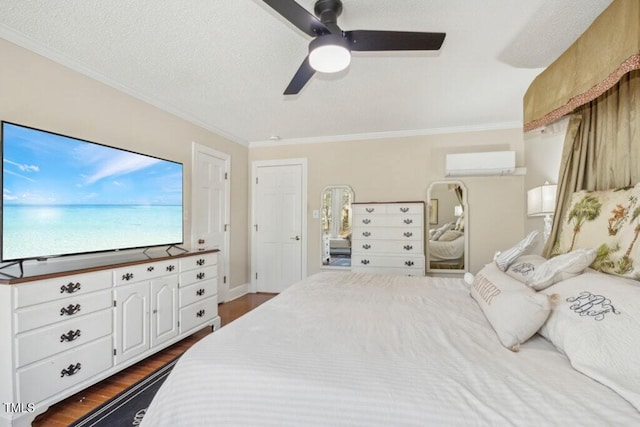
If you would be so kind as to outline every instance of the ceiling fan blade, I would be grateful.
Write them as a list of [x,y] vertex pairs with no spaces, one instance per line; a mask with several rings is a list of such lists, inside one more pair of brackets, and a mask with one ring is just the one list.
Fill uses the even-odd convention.
[[319,35],[330,33],[330,30],[318,19],[295,1],[293,0],[262,0],[268,5],[302,31],[312,37],[315,37]]
[[419,50],[439,50],[445,38],[445,33],[386,31],[353,30],[344,32],[345,36],[349,41],[351,51],[396,51]]
[[302,89],[315,73],[315,70],[310,66],[308,55],[300,66],[293,78],[285,90],[283,95],[293,95],[299,93],[301,89]]

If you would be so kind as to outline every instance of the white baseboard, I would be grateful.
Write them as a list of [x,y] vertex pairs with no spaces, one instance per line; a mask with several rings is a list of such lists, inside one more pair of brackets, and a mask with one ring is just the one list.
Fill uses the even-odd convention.
[[246,283],[229,289],[227,293],[227,300],[223,302],[226,302],[231,301],[249,293],[249,289],[250,285],[249,283]]

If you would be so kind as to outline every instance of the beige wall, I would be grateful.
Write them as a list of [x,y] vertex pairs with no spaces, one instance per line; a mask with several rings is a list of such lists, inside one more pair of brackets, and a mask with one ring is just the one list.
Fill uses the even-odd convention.
[[148,104],[24,49],[0,39],[0,56],[3,64],[0,68],[0,119],[18,123],[177,161],[184,163],[185,217],[185,243],[191,241],[191,147],[193,141],[231,155],[231,212],[233,225],[231,232],[230,265],[230,287],[246,284],[248,280],[248,235],[247,231],[248,211],[247,186],[248,149]]
[[[312,218],[312,211],[320,208],[320,194],[325,185],[346,184],[354,189],[356,201],[426,201],[426,192],[431,182],[444,179],[446,153],[463,152],[513,150],[517,153],[517,165],[522,166],[524,148],[522,129],[512,129],[359,141],[250,147],[249,161],[294,158],[308,158],[307,248],[308,252],[308,275],[318,271],[321,266],[321,244],[320,221]],[[468,190],[470,251],[470,270],[475,273],[492,258],[494,251],[510,246],[523,237],[525,219],[524,192],[524,176],[504,177],[476,177],[454,178],[463,181]]]

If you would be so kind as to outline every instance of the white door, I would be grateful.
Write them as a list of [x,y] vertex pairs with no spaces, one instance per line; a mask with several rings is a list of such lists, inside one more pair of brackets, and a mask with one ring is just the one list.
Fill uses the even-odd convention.
[[306,159],[294,159],[285,161],[268,161],[254,162],[253,197],[253,238],[254,246],[253,271],[254,289],[259,292],[280,292],[306,275],[306,218],[305,214],[306,200]]
[[219,302],[227,301],[228,287],[229,246],[230,222],[229,190],[230,180],[230,156],[204,146],[194,143],[193,152],[192,209],[192,234],[193,238],[192,247],[196,249],[219,249],[218,276],[218,298]]

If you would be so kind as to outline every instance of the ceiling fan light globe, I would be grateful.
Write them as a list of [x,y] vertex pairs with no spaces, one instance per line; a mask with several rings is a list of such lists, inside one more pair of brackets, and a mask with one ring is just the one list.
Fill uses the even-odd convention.
[[317,38],[310,43],[309,63],[314,70],[324,73],[333,73],[341,71],[345,69],[349,66],[351,59],[351,55],[346,42],[340,35],[326,35]]

